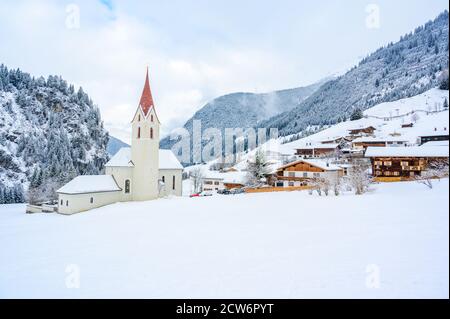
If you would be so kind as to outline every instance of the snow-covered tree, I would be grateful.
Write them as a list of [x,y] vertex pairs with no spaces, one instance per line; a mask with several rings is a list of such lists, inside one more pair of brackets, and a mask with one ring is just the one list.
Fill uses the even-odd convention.
[[258,149],[255,153],[254,157],[247,162],[247,184],[251,186],[257,186],[263,183],[266,176],[269,172],[268,168],[269,164],[265,156],[264,152]]
[[428,164],[427,170],[422,171],[420,175],[414,176],[417,182],[426,186],[431,189],[433,188],[433,180],[439,180],[442,178],[449,176],[449,163],[448,159],[446,160],[442,160],[434,161]]
[[368,189],[372,179],[369,174],[370,165],[366,160],[362,159],[355,159],[352,164],[348,171],[348,177],[347,175],[348,182],[354,191],[356,195],[360,195],[365,193]]
[[358,120],[363,118],[363,112],[360,108],[356,108],[352,113],[350,119],[352,121]]

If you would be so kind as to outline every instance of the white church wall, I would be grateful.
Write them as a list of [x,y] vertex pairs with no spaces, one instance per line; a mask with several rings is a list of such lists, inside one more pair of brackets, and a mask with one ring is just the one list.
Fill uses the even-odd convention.
[[[162,180],[164,176],[165,184],[165,195],[183,196],[182,195],[182,170],[180,169],[160,169],[159,172],[159,179]],[[173,183],[173,178],[175,175],[175,186]]]
[[59,194],[58,199],[58,213],[68,215],[100,207],[114,203],[120,201],[121,195],[121,191],[115,191],[111,192],[88,193],[82,194]]
[[[132,199],[132,191],[133,183],[132,179],[133,173],[133,167],[106,167],[105,170],[105,174],[108,175],[112,175],[114,178],[119,187],[122,188],[121,197],[120,201],[131,201]],[[130,192],[126,194],[126,180],[130,180]]]

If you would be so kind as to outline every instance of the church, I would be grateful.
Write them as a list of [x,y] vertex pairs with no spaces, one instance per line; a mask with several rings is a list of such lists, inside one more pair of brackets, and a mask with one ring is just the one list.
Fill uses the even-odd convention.
[[105,166],[105,175],[92,175],[78,176],[56,191],[58,195],[58,213],[68,215],[88,210],[117,202],[128,201],[147,201],[170,195],[182,196],[182,177],[183,167],[171,150],[165,150],[159,149],[160,122],[156,112],[149,81],[148,69],[140,101],[132,120],[132,141],[131,146],[120,149]]

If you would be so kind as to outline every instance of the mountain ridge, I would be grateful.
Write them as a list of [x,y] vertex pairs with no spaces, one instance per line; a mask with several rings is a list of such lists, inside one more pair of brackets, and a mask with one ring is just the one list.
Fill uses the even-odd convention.
[[357,108],[364,110],[374,105],[420,94],[432,88],[437,87],[446,73],[448,78],[448,49],[448,11],[444,11],[437,18],[418,27],[412,32],[400,37],[399,41],[380,48],[365,58],[357,65],[343,75],[326,83],[318,90],[291,110],[277,115],[259,124],[264,127],[275,127],[279,129],[280,135],[284,136],[297,133],[312,125],[327,125],[336,123],[344,118],[348,118],[353,110]]

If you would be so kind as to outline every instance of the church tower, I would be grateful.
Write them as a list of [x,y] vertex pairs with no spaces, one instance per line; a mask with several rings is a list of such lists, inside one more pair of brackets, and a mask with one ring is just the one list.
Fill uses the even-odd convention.
[[133,200],[139,201],[156,199],[159,195],[159,135],[160,123],[156,113],[149,82],[148,67],[144,86],[141,98],[136,112],[132,121],[132,134],[131,159],[134,165],[131,186]]

